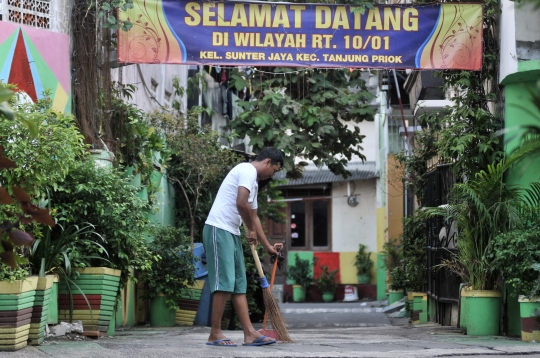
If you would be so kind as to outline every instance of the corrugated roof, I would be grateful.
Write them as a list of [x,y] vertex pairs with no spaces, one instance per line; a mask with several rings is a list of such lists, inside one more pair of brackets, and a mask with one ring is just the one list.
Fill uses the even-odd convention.
[[[312,162],[306,166],[303,178],[289,181],[289,182],[281,186],[291,186],[306,185],[324,183],[346,181],[363,180],[375,178],[379,178],[379,173],[376,169],[375,162],[349,162],[346,168],[352,174],[345,180],[343,176],[334,174],[325,166],[321,168],[317,168]],[[276,173],[273,178],[277,180],[285,179],[286,172],[281,171]]]

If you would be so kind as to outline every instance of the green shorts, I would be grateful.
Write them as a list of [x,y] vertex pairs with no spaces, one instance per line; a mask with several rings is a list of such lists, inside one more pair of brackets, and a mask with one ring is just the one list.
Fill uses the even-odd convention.
[[205,225],[203,231],[203,243],[206,253],[208,273],[208,278],[211,292],[219,291],[228,292],[235,294],[245,294],[247,291],[247,282],[243,251],[240,237],[229,232],[209,225]]

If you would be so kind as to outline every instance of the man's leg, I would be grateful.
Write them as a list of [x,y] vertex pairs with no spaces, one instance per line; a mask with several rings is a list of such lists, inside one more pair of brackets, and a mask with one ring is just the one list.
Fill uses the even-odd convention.
[[[212,311],[211,324],[211,331],[207,342],[214,342],[217,340],[222,340],[227,338],[223,333],[221,329],[221,322],[224,311],[225,305],[228,298],[229,292],[216,291],[213,295]],[[223,341],[218,344],[224,345],[231,344],[235,344],[235,341]]]
[[[255,330],[250,320],[249,316],[247,300],[245,294],[232,294],[232,300],[236,314],[237,314],[243,329],[244,335],[244,343],[248,344],[253,343],[257,339],[262,336],[259,332]],[[274,339],[266,338],[262,342],[271,341]]]

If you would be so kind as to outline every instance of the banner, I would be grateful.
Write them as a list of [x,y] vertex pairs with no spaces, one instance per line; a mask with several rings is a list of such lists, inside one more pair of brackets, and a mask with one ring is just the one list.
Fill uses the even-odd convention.
[[348,5],[280,3],[256,2],[208,2],[181,0],[134,0],[134,9],[119,13],[121,19],[133,22],[133,27],[127,32],[119,30],[118,61],[124,63],[210,64],[219,65],[345,67],[417,69],[447,69],[480,70],[482,61],[482,6],[478,4],[463,4],[451,3],[416,6],[391,5],[378,6],[361,14],[358,8]]

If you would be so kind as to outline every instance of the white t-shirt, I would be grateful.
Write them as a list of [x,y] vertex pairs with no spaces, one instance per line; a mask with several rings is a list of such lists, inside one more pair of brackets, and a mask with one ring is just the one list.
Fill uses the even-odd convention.
[[240,234],[241,217],[236,206],[236,201],[238,194],[238,188],[241,186],[247,188],[250,193],[248,201],[252,209],[257,209],[257,195],[258,191],[257,172],[255,167],[250,163],[241,163],[234,167],[226,176],[220,187],[207,219],[205,223],[212,226],[225,230],[239,236]]

